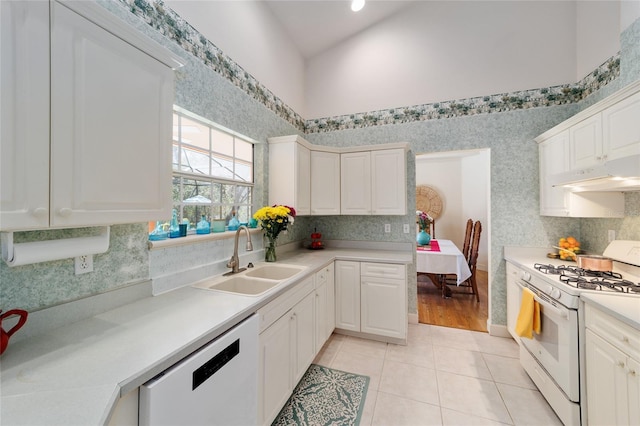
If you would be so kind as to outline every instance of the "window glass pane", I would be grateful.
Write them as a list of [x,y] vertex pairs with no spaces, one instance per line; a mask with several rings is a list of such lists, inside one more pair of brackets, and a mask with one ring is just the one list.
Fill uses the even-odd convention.
[[227,179],[234,179],[233,170],[233,161],[226,157],[216,156],[218,155],[212,155],[211,160],[211,176]]
[[181,117],[174,113],[173,116],[173,140],[175,141],[179,141],[179,137],[180,119]]
[[236,173],[236,180],[240,180],[246,182],[252,182],[252,168],[250,165],[242,163],[237,162],[235,171]]
[[222,203],[222,187],[223,185],[219,183],[212,183],[211,190],[211,199],[214,204],[218,204],[218,205]]
[[211,129],[212,135],[212,151],[225,155],[229,157],[233,157],[233,148],[234,150],[233,141],[233,136],[215,129]]
[[207,181],[188,179],[184,179],[183,184],[183,203],[188,204],[211,205],[211,182]]
[[182,117],[181,126],[181,142],[189,144],[203,149],[208,151],[210,149],[209,144],[209,127],[203,124],[196,122],[185,117]]
[[173,181],[172,186],[172,199],[174,203],[178,202],[178,203],[182,200],[180,188],[181,178],[176,176],[174,176],[172,180]]
[[189,218],[190,226],[195,229],[203,214],[206,220],[210,222],[211,212],[211,207],[205,206],[190,205],[186,205],[183,209],[183,218]]
[[173,170],[180,170],[179,165],[179,149],[177,145],[173,145],[173,150],[172,148],[173,153],[172,156],[172,160]]
[[250,207],[248,206],[239,206],[237,210],[237,216],[238,220],[242,223],[248,223],[250,219]]
[[236,204],[247,204],[249,198],[250,188],[241,186],[236,186]]
[[199,150],[190,149],[192,148],[183,147],[183,166],[183,170],[193,173],[209,175],[209,154]]
[[253,162],[253,144],[242,140],[243,139],[235,138],[235,155],[237,159],[246,160],[244,161]]

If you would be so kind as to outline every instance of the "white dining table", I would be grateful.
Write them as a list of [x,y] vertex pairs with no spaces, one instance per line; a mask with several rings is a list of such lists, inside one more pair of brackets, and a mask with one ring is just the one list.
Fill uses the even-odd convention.
[[[457,278],[456,282],[458,286],[472,276],[467,261],[462,253],[458,248],[451,240],[437,239],[439,247],[439,251],[433,251],[427,245],[426,250],[418,247],[416,258],[416,272],[421,273],[432,274],[432,281],[434,276],[442,274],[455,274]],[[446,285],[442,285],[443,297],[446,293]],[[440,283],[434,282],[435,285],[440,286]]]

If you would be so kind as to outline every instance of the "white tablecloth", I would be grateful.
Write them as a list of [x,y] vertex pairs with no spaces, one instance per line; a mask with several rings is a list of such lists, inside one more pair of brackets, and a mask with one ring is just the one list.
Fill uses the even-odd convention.
[[437,239],[440,248],[439,252],[417,250],[416,268],[418,272],[438,274],[456,274],[457,278],[457,284],[459,285],[471,276],[471,272],[465,258],[462,253],[451,240]]

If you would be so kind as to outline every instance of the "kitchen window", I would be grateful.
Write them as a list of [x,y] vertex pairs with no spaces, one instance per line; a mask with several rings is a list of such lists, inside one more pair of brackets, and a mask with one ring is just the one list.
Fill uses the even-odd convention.
[[252,209],[252,197],[254,173],[253,168],[253,143],[251,139],[178,107],[174,105],[173,128],[173,205],[177,212],[181,223],[189,222],[189,229],[195,230],[196,224],[204,215],[207,220],[224,220],[226,225],[234,214],[241,223],[250,221]]

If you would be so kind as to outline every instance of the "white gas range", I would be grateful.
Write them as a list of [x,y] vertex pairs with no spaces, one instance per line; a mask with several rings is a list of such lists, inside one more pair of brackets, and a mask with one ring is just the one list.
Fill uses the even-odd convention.
[[[584,399],[585,391],[584,374],[584,314],[579,296],[585,293],[607,292],[640,299],[640,242],[615,240],[608,246],[603,255],[614,260],[612,272],[596,272],[576,268],[576,263],[546,258],[546,249],[520,248],[505,248],[505,258],[507,262],[507,325],[510,333],[520,344],[520,359],[522,365],[564,424],[569,425],[586,424],[586,409],[581,403]],[[515,325],[520,306],[523,287],[532,291],[541,308],[542,331],[531,339],[516,336]]]

